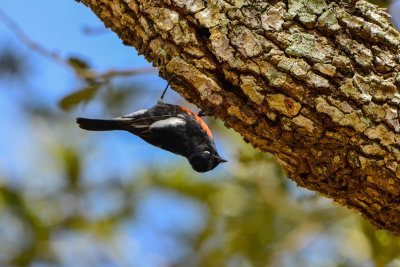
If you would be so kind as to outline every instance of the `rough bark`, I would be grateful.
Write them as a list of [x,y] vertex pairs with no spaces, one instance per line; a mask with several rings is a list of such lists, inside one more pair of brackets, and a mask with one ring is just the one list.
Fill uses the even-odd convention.
[[173,82],[173,88],[189,101],[214,114],[239,133],[256,148],[273,153],[285,170],[287,175],[301,186],[318,192],[360,213],[378,228],[383,228],[396,234],[400,234],[400,124],[398,114],[400,99],[399,51],[400,35],[393,27],[386,12],[364,1],[293,0],[281,1],[205,0],[79,0],[87,6],[128,45],[133,46],[160,70],[160,76],[169,77],[175,74],[182,79]]

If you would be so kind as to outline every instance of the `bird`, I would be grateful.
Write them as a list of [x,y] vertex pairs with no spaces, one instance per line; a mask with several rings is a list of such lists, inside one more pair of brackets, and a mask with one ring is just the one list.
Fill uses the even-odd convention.
[[164,103],[164,96],[174,76],[169,81],[161,96],[158,100],[156,105],[148,109],[143,109],[124,116],[110,119],[94,119],[78,117],[76,120],[80,128],[91,131],[101,131],[124,130],[129,132],[139,137],[148,143],[162,149],[187,158],[192,168],[196,171],[202,173],[212,170],[221,163],[228,162],[219,156],[211,131],[205,121],[201,118],[205,113],[199,112],[199,115],[182,106]]

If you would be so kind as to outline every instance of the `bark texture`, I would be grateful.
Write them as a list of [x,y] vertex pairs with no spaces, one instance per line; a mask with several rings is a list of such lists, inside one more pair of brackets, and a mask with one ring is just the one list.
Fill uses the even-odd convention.
[[87,6],[128,45],[133,46],[160,70],[160,75],[164,77],[178,76],[182,79],[173,83],[173,87],[189,101],[214,114],[243,136],[245,140],[261,150],[272,152],[284,168],[288,176],[302,186],[318,192],[360,213],[377,227],[400,235],[400,124],[399,120],[400,90],[399,60],[400,34],[393,27],[386,12],[364,1],[294,0],[277,1],[215,0],[79,0]]

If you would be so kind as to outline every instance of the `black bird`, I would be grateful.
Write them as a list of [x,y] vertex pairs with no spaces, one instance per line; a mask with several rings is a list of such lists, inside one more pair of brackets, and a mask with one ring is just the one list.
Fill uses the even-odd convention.
[[178,155],[186,157],[195,171],[200,172],[206,172],[212,170],[219,164],[226,161],[220,157],[215,146],[213,136],[209,128],[202,118],[188,109],[177,105],[167,104],[162,101],[169,86],[169,81],[164,91],[157,104],[149,109],[140,110],[124,116],[112,119],[99,119],[77,118],[77,122],[80,128],[87,130],[94,131],[125,130],[141,138],[150,144]]

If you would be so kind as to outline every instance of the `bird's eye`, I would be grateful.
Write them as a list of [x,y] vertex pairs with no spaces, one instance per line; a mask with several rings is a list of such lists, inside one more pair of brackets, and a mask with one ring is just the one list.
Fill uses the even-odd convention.
[[204,151],[203,154],[205,156],[209,156],[210,154],[210,152],[208,151]]

